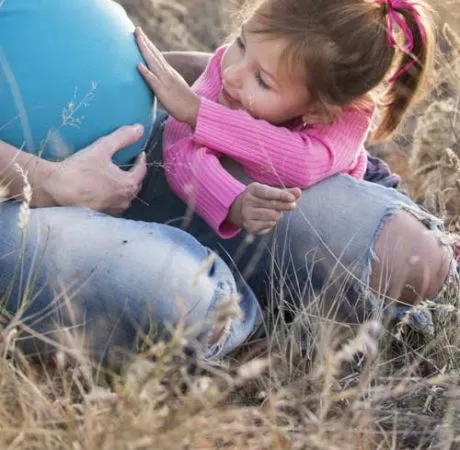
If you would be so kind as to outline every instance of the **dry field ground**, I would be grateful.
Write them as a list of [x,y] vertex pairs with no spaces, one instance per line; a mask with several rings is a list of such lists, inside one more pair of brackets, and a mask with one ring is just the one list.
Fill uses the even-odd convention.
[[[171,343],[152,345],[137,357],[118,375],[103,372],[81,357],[72,362],[61,353],[52,367],[25,361],[14,348],[15,328],[0,331],[0,448],[19,449],[133,449],[325,449],[460,449],[460,344],[458,304],[438,307],[438,332],[428,341],[403,329],[403,339],[398,339],[372,322],[357,329],[343,329],[320,318],[314,308],[299,311],[294,322],[287,324],[280,318],[272,318],[272,337],[245,348],[221,364],[209,367],[185,355],[180,328]],[[441,25],[442,48],[427,97],[415,111],[404,130],[390,142],[370,149],[385,158],[402,176],[409,193],[428,208],[442,215],[450,230],[460,230],[460,125],[457,117],[459,97],[457,82],[460,69],[460,39],[455,32],[459,25],[460,0],[442,2],[441,24],[448,20],[450,27]],[[142,25],[161,49],[214,49],[228,31],[227,0],[122,0],[133,20]]]

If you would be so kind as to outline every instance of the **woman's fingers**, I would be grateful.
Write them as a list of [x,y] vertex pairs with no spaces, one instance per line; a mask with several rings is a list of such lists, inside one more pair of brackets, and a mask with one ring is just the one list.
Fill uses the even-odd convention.
[[139,124],[128,126],[123,126],[111,133],[99,139],[88,147],[92,153],[104,154],[104,156],[110,159],[119,150],[135,143],[141,138],[144,132],[143,126]]
[[145,152],[140,153],[138,156],[134,164],[129,171],[134,182],[137,186],[136,196],[142,187],[142,183],[147,172],[146,156]]

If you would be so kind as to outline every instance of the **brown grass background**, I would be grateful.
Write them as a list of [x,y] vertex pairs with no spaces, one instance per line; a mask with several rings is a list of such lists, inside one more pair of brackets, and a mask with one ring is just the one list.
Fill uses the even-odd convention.
[[[75,344],[68,353],[58,352],[54,364],[26,361],[15,348],[15,341],[20,335],[20,317],[0,331],[0,449],[86,449],[109,450],[275,449],[312,450],[460,449],[460,320],[458,292],[436,307],[437,333],[430,340],[406,332],[402,341],[372,322],[357,328],[343,328],[319,316],[313,305],[299,309],[292,323],[286,324],[279,316],[271,319],[274,324],[270,339],[256,342],[218,364],[209,365],[187,356],[180,326],[170,342],[148,345],[125,366],[121,373],[109,373],[87,360]],[[440,33],[443,45],[438,55],[438,64],[425,100],[415,109],[406,126],[393,140],[369,150],[388,159],[394,169],[400,172],[411,195],[433,211],[443,215],[448,228],[460,230],[460,182],[458,106],[459,95],[460,39],[455,31],[459,26],[460,0],[448,0],[440,4]],[[230,4],[225,0],[121,0],[133,20],[142,26],[162,50],[213,50],[228,32]]]

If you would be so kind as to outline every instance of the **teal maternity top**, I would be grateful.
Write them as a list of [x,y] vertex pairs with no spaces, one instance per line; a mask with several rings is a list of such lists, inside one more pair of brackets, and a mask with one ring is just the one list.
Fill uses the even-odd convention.
[[111,0],[2,0],[0,4],[0,139],[24,150],[52,160],[62,159],[122,125],[141,123],[145,128],[145,134],[140,142],[115,154],[115,162],[125,164],[141,151],[145,145],[152,122],[152,110],[153,98],[149,89],[137,71],[136,66],[142,58],[137,48],[133,34],[134,26],[120,6]]

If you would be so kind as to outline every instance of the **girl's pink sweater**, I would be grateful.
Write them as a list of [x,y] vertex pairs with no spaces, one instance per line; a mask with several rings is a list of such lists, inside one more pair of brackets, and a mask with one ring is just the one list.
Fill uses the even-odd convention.
[[329,125],[313,125],[306,128],[297,122],[286,126],[275,126],[263,120],[256,119],[243,110],[232,110],[217,103],[222,88],[221,61],[226,47],[221,47],[212,57],[205,71],[192,87],[200,97],[201,102],[195,129],[171,117],[166,120],[163,141],[163,151],[166,176],[172,190],[189,205],[223,238],[231,238],[240,230],[227,220],[230,207],[237,197],[245,190],[245,186],[225,171],[220,162],[221,157],[226,156],[240,163],[249,177],[261,183],[278,186],[306,188],[334,174],[345,173],[357,178],[363,178],[366,169],[367,159],[364,143],[368,133],[372,113],[347,109],[341,117]]

